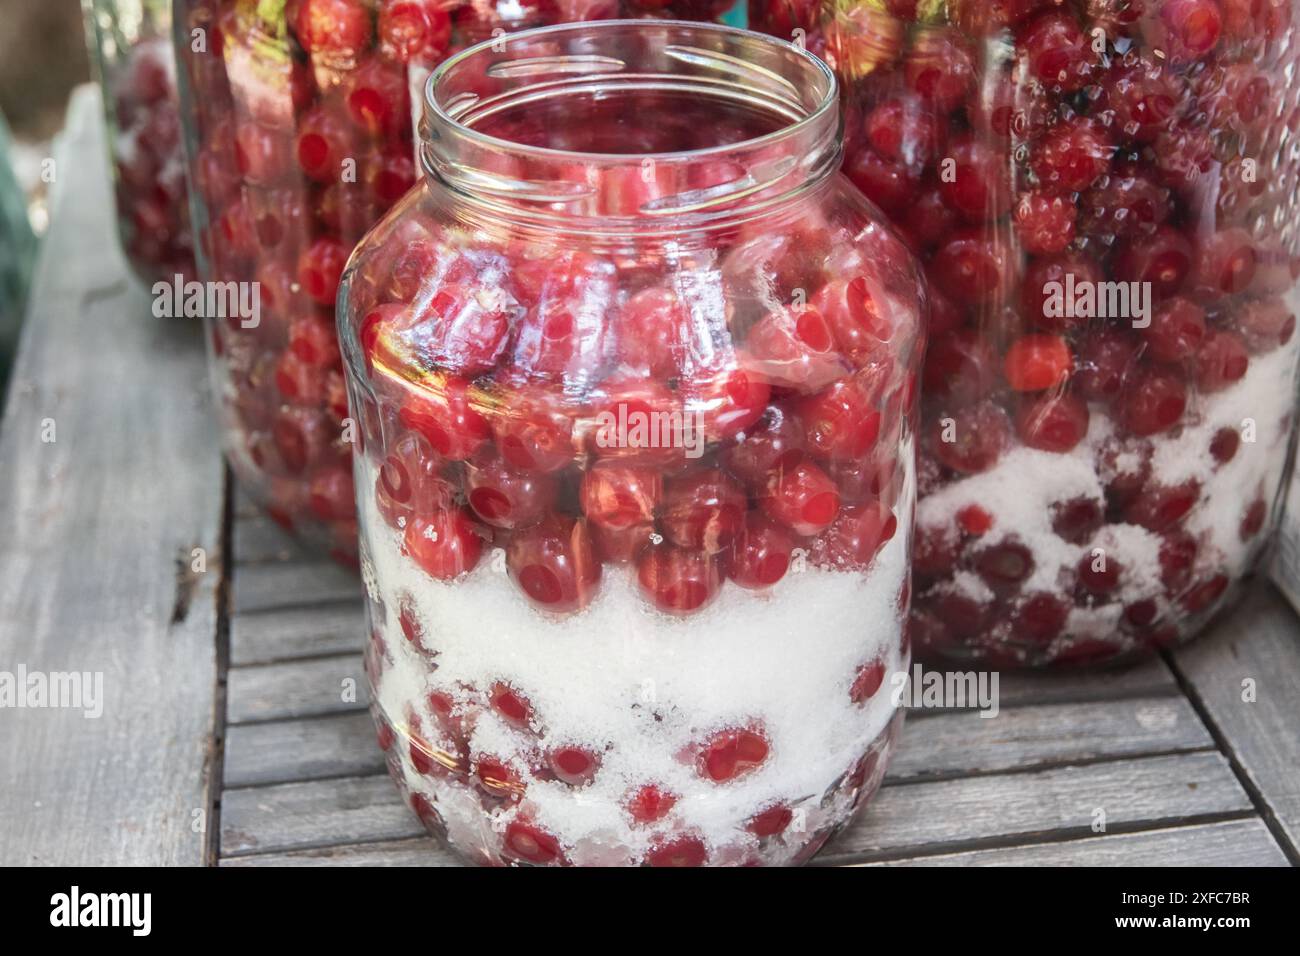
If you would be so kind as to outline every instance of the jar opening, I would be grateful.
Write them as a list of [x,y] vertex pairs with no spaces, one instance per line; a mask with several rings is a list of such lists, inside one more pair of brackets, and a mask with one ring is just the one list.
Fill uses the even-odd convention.
[[724,26],[671,21],[599,21],[530,30],[498,37],[462,52],[432,74],[426,86],[422,155],[426,170],[465,200],[527,217],[629,220],[668,217],[717,218],[779,202],[829,175],[839,164],[839,122],[834,75],[823,62],[785,41]]

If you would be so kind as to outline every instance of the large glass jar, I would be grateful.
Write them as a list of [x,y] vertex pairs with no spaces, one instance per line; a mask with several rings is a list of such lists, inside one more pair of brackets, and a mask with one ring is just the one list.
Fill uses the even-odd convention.
[[178,107],[169,0],[83,0],[83,12],[91,61],[101,87],[107,122],[107,137],[113,169],[119,236],[127,259],[138,278],[151,286],[158,280],[173,282],[176,275],[192,279],[194,267]]
[[930,344],[925,366],[913,625],[919,647],[960,659],[1029,666],[1113,661],[1186,639],[1231,601],[1259,561],[1280,512],[1280,489],[1290,466],[1296,393],[1297,146],[1300,111],[1294,0],[950,0],[946,3],[751,0],[753,23],[824,51],[843,81],[847,174],[897,225],[924,261],[931,284]]
[[[415,181],[411,105],[431,67],[457,49],[520,27],[618,14],[623,0],[566,0],[562,3],[464,2],[450,0],[178,0],[176,42],[185,66],[186,139],[203,278],[228,283],[257,284],[259,317],[240,315],[211,321],[213,376],[222,403],[227,456],[243,487],[274,519],[346,563],[355,560],[356,523],[352,492],[347,407],[332,314],[338,280],[352,246]],[[627,1],[629,9],[711,16],[728,6],[715,0],[678,0],[665,4]]]
[[344,278],[339,320],[352,403],[365,440],[355,468],[372,633],[368,656],[374,714],[392,773],[427,826],[469,859],[490,863],[699,865],[804,861],[878,786],[898,723],[888,676],[903,670],[914,465],[912,421],[924,292],[912,258],[841,174],[833,77],[823,64],[787,43],[732,28],[669,22],[612,21],[531,31],[463,52],[430,79],[422,131],[425,178],[360,245]]

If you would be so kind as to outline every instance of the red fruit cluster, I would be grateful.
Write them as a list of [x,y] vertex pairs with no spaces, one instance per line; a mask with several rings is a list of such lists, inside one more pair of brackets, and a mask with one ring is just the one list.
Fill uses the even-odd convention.
[[[903,246],[892,239],[879,252],[894,255],[832,278],[820,249],[854,247],[851,232],[823,224],[804,242],[773,245],[762,230],[736,237],[719,251],[727,307],[637,263],[621,264],[584,251],[560,254],[530,245],[484,246],[415,216],[379,233],[357,258],[350,318],[367,384],[362,416],[377,477],[373,493],[380,515],[402,536],[404,552],[433,578],[450,579],[474,568],[490,545],[504,549],[508,574],[531,603],[548,612],[573,612],[588,605],[600,589],[605,566],[628,565],[645,598],[662,612],[688,615],[711,603],[727,580],[744,589],[770,588],[798,562],[838,569],[865,569],[899,529],[896,511],[903,477],[898,460],[909,401],[907,375],[918,323],[915,277],[907,300],[900,284],[911,271]],[[754,302],[742,291],[746,283],[767,272],[799,274],[812,291],[802,306]],[[391,268],[393,263],[420,263],[419,281]]]
[[[336,292],[353,244],[415,183],[411,90],[418,91],[433,64],[500,29],[509,31],[572,19],[599,19],[624,15],[711,17],[720,12],[714,0],[625,4],[617,0],[579,0],[560,5],[544,0],[508,4],[446,3],[441,0],[294,0],[276,15],[282,22],[266,24],[261,8],[228,0],[182,0],[176,10],[193,42],[185,45],[182,73],[194,111],[186,130],[190,178],[202,212],[196,231],[205,279],[259,284],[261,321],[251,330],[234,318],[211,329],[225,406],[227,450],[245,488],[278,519],[345,558],[355,553],[355,510],[317,485],[341,491],[340,471],[348,471],[352,448],[342,431],[349,403],[332,326]],[[492,336],[494,316],[485,312],[479,326],[461,326],[467,337]],[[420,275],[418,261],[394,263],[396,277]],[[433,310],[458,308],[451,289]]]
[[148,35],[125,50],[116,52],[122,59],[111,63],[109,50],[99,50],[104,75],[105,96],[111,98],[113,128],[111,138],[117,213],[123,246],[131,266],[148,285],[160,280],[171,282],[176,274],[192,279],[194,266],[173,53],[165,28],[160,35]]
[[[1282,298],[1300,273],[1291,204],[1300,184],[1300,166],[1286,147],[1300,119],[1282,97],[1298,59],[1290,40],[1294,4],[1288,0],[1252,4],[1230,0],[1147,0],[1143,2],[950,2],[938,16],[901,3],[867,17],[845,16],[837,4],[750,0],[751,25],[783,36],[801,27],[813,51],[824,51],[843,80],[846,135],[845,172],[895,223],[927,267],[932,286],[931,337],[924,374],[924,492],[997,466],[1003,455],[1019,446],[1065,454],[1080,446],[1095,415],[1111,419],[1121,440],[1142,448],[1151,437],[1177,434],[1200,403],[1244,378],[1254,358],[1288,344],[1296,319]],[[928,585],[918,591],[916,627],[936,645],[971,649],[976,642],[1033,647],[1032,660],[1050,663],[1070,606],[1105,604],[1111,591],[1104,580],[1085,580],[1080,593],[1020,594],[1011,580],[998,578],[995,605],[981,608],[950,586],[953,572],[1014,565],[981,549],[980,534],[960,527],[922,530],[916,569]],[[1148,472],[1107,485],[1107,502],[1059,502],[1067,539],[1083,520],[1093,533],[1106,521],[1135,524],[1176,535],[1201,491]],[[1151,295],[1147,316],[1090,311],[1069,290],[1120,282],[1145,284]],[[1140,607],[1128,615],[1115,647],[1167,639],[1170,617],[1157,621]],[[1191,614],[1184,598],[1171,624]],[[1204,503],[1209,508],[1238,507],[1236,500]]]

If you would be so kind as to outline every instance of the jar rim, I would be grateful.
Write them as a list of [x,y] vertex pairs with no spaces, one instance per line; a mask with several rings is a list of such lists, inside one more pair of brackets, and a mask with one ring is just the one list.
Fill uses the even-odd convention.
[[[634,154],[589,152],[535,146],[490,135],[461,122],[447,111],[436,95],[437,86],[460,65],[493,49],[503,36],[508,40],[532,39],[569,33],[612,32],[623,30],[677,29],[762,43],[775,50],[792,51],[825,82],[825,89],[816,106],[792,123],[755,137],[691,150],[638,153],[634,155],[638,161],[648,159],[658,163],[697,162],[739,150],[754,149],[800,135],[827,121],[829,115],[838,118],[838,81],[834,72],[825,62],[801,46],[777,37],[724,24],[664,19],[611,19],[565,23],[527,29],[485,39],[463,50],[439,64],[424,83],[424,121],[445,124],[474,145],[552,161],[585,162],[596,164],[626,164]],[[751,69],[763,69],[753,64],[744,63]]]

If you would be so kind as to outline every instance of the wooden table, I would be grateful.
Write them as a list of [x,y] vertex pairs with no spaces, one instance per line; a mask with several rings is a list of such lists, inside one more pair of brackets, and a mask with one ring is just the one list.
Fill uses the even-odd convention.
[[[151,318],[146,291],[129,280],[111,235],[108,189],[94,91],[77,94],[59,159],[52,232],[46,242],[0,442],[0,670],[103,672],[105,712],[96,720],[69,709],[0,710],[0,864],[455,864],[453,858],[427,837],[386,776],[366,712],[359,649],[364,632],[359,583],[347,571],[305,555],[237,495],[221,464],[198,331],[184,322]],[[974,711],[922,711],[910,716],[885,786],[862,816],[817,858],[824,863],[1285,865],[1300,863],[1300,629],[1289,606],[1263,584],[1235,614],[1193,645],[1128,671],[1051,676],[1002,675],[1000,717],[982,720]],[[1241,699],[1245,680],[1255,681],[1255,701]],[[1098,809],[1105,812],[1105,833],[1092,830]]]

